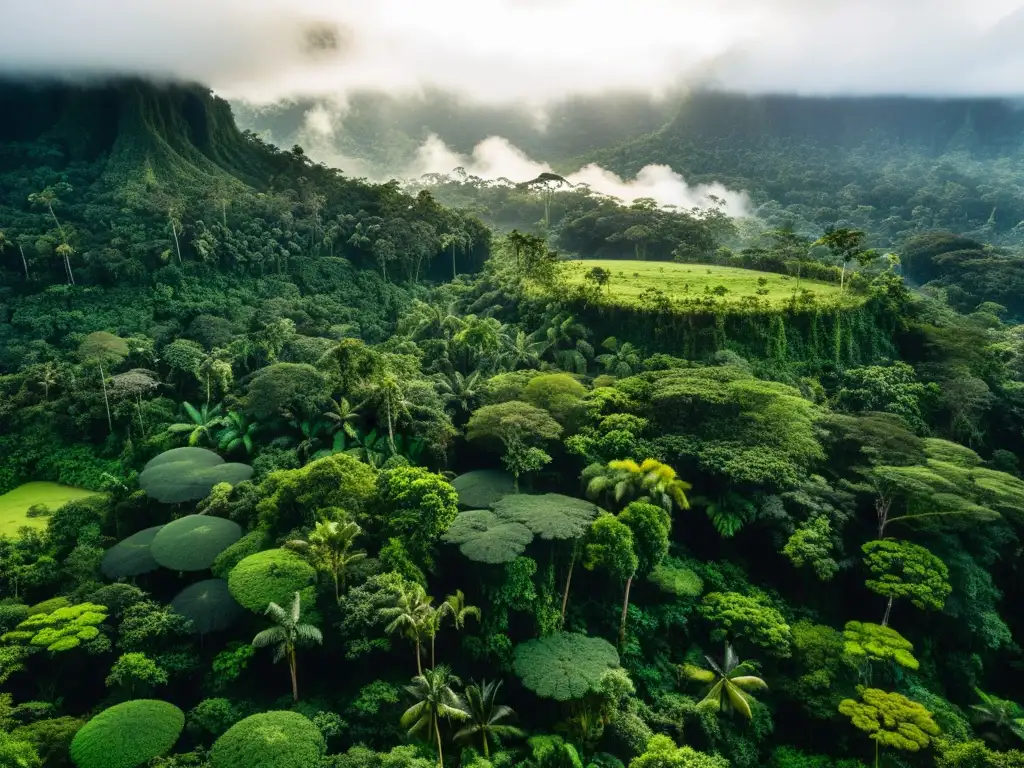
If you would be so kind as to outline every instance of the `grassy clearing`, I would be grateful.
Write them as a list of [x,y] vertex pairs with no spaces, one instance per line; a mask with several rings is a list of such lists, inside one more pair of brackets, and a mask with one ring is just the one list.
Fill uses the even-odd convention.
[[[625,306],[634,305],[644,291],[654,288],[663,291],[668,298],[675,300],[697,300],[713,296],[722,304],[739,304],[745,297],[755,297],[768,303],[768,307],[780,307],[792,298],[796,290],[797,278],[785,275],[738,268],[709,265],[627,260],[582,260],[566,263],[566,275],[571,283],[580,284],[586,280],[587,273],[596,266],[611,272],[611,282],[604,288],[613,302]],[[811,291],[823,303],[832,303],[840,299],[858,305],[862,299],[848,292],[843,296],[838,285],[803,279],[798,282],[801,290]],[[719,285],[727,289],[723,294]]]
[[30,482],[0,496],[0,536],[14,536],[22,525],[41,529],[47,526],[47,517],[30,518],[25,515],[30,506],[43,504],[53,511],[69,501],[95,495],[95,492],[50,482]]

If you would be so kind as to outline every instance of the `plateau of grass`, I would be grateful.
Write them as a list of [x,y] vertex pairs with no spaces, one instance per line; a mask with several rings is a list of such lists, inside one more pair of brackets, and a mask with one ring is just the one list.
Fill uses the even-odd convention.
[[[682,300],[715,297],[720,304],[738,304],[746,297],[757,297],[771,306],[781,307],[793,297],[798,285],[797,278],[776,273],[723,266],[655,261],[619,260],[578,260],[565,263],[565,274],[570,283],[581,284],[587,280],[587,274],[597,266],[611,272],[611,279],[602,291],[612,302],[624,306],[635,305],[643,292],[652,288],[662,291],[671,300]],[[814,293],[822,303],[833,303],[840,299],[853,305],[861,303],[862,298],[848,291],[842,295],[839,285],[801,278],[798,288]]]
[[54,511],[67,502],[97,494],[92,491],[50,482],[28,482],[0,496],[0,536],[15,536],[20,527],[25,526],[41,529],[47,526],[47,517],[27,517],[26,512],[33,505],[42,504]]

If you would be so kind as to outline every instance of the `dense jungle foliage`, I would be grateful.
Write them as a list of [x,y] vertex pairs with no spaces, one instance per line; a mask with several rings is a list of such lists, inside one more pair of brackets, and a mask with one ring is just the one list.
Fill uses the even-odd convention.
[[[817,165],[813,182],[832,213],[742,221],[638,201],[628,206],[546,180],[525,187],[462,177],[370,185],[236,129],[228,106],[200,88],[121,82],[87,90],[6,84],[0,94],[0,252],[0,494],[44,480],[84,494],[56,509],[0,495],[0,517],[25,523],[0,541],[0,767],[158,768],[722,768],[855,766],[1024,767],[1023,542],[1024,349],[1017,258],[953,216],[931,225],[912,211],[893,231],[847,218],[829,191],[858,153]],[[695,266],[694,283],[646,289],[625,303],[620,288],[656,260]],[[712,264],[753,270],[748,288],[716,286]],[[801,169],[813,136],[777,151]],[[566,254],[619,259],[620,271],[564,259]],[[905,167],[939,168],[943,161],[905,154]],[[993,195],[1012,195],[1012,180],[989,179]]]

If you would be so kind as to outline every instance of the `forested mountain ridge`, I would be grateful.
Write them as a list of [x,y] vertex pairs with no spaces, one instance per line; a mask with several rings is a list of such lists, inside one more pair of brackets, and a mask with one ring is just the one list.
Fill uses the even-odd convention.
[[[889,251],[840,216],[790,225],[611,199],[580,190],[460,177],[371,185],[233,128],[228,107],[201,88],[124,81],[90,89],[12,85],[0,97],[18,116],[0,133],[0,768],[863,768],[1024,768],[1022,545],[1024,538],[1024,327],[1013,322],[1014,256],[962,234],[924,232]],[[819,165],[804,186],[830,189],[831,166]]]

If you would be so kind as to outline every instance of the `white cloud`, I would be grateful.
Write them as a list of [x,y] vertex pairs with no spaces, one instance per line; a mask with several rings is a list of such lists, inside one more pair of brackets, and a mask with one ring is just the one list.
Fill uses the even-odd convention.
[[[641,169],[634,180],[625,180],[614,173],[595,164],[591,164],[566,177],[572,184],[584,184],[594,191],[630,203],[639,198],[653,198],[664,206],[676,206],[683,209],[712,207],[711,195],[725,201],[724,211],[734,217],[750,215],[750,202],[746,192],[728,189],[720,184],[690,186],[682,176],[666,165],[648,165]],[[468,157],[453,151],[436,135],[431,135],[419,149],[414,163],[403,175],[409,178],[431,173],[451,174],[456,167],[463,167],[468,174],[491,180],[505,178],[516,183],[531,180],[543,172],[552,172],[551,166],[533,160],[504,138],[495,136],[480,142]]]
[[[685,82],[758,92],[969,94],[1019,95],[1024,89],[1024,13],[1019,0],[717,0],[432,0],[139,0],[0,0],[0,71],[73,75],[128,74],[195,79],[231,97],[271,101],[286,95],[337,95],[356,90],[414,91],[427,85],[455,91],[481,101],[539,103],[571,94],[620,89],[659,92]],[[336,46],[311,45],[327,39]]]

